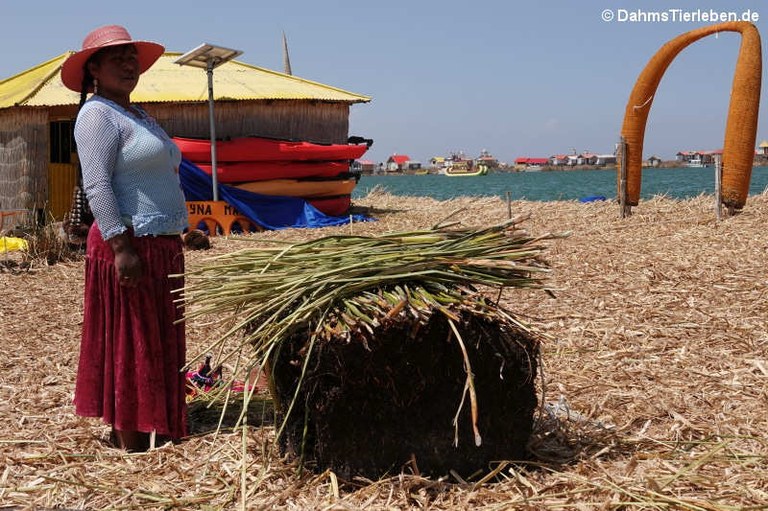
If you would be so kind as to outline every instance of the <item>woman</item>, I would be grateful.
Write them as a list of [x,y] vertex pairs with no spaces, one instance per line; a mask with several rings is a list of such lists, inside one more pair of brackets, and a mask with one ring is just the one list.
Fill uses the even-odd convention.
[[[163,46],[149,41],[133,41],[125,28],[113,25],[96,29],[86,36],[81,50],[68,58],[61,69],[62,83],[81,94],[81,106],[75,125],[75,137],[82,170],[83,187],[95,220],[88,234],[85,268],[84,318],[75,397],[76,414],[101,418],[112,426],[112,440],[120,447],[130,451],[147,450],[150,432],[175,441],[186,434],[185,381],[181,370],[185,363],[184,323],[175,323],[184,314],[173,301],[172,291],[184,285],[179,275],[185,270],[180,234],[187,225],[187,213],[178,175],[180,151],[156,122],[129,99],[141,75],[163,54]],[[86,102],[87,92],[94,92]]]

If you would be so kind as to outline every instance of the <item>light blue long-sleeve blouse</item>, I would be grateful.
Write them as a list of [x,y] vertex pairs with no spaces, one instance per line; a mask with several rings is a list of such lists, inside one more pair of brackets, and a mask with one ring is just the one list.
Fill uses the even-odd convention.
[[93,96],[82,107],[77,118],[74,132],[83,174],[83,187],[95,219],[105,240],[116,236],[132,226],[136,236],[182,233],[188,222],[186,205],[178,174],[182,153],[156,121],[135,105],[128,112],[118,104],[99,96]]

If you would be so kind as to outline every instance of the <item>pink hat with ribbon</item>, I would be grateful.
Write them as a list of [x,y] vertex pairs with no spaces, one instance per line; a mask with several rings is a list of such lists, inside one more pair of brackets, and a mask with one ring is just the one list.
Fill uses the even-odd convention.
[[[61,79],[66,87],[76,92],[81,92],[84,73],[84,65],[93,54],[106,47],[131,44],[136,48],[139,65],[139,72],[143,73],[153,65],[165,50],[164,46],[156,42],[132,40],[130,35],[124,27],[117,25],[109,25],[92,30],[84,39],[81,50],[69,56],[62,66],[61,73]],[[92,91],[92,86],[88,91]]]

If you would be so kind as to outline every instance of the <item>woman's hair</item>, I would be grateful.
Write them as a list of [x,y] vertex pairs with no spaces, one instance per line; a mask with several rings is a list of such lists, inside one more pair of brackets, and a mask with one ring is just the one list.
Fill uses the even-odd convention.
[[[83,78],[81,86],[81,91],[80,100],[78,108],[78,113],[86,101],[88,92],[94,83],[94,79],[89,70],[89,64],[98,61],[102,50],[99,50],[88,59],[83,66]],[[82,177],[82,167],[78,157],[77,189],[75,193],[82,193],[82,186],[83,182]],[[80,223],[81,221],[80,216],[76,214],[74,208],[71,213],[71,216],[76,223]],[[85,197],[83,193],[81,200],[85,201]]]
[[86,70],[83,76],[83,81],[81,87],[81,93],[78,111],[84,104],[87,98],[87,93],[93,82],[93,78],[89,75],[91,74],[87,71],[87,65],[85,66]]
[[81,86],[81,93],[79,105],[78,110],[83,106],[87,98],[88,91],[94,84],[94,79],[89,70],[89,66],[90,64],[98,61],[100,52],[103,50],[99,50],[99,51],[95,53],[84,63],[83,68],[83,78]]

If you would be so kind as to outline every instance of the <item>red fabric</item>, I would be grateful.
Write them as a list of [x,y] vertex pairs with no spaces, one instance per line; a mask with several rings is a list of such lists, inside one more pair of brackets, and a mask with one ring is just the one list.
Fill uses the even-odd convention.
[[110,246],[103,240],[97,225],[93,224],[89,231],[85,267],[84,316],[79,365],[75,393],[76,414],[83,416],[99,417],[119,430],[149,432],[156,430],[157,434],[177,439],[186,435],[185,375],[182,371],[186,355],[184,323],[173,324],[183,316],[183,310],[172,301],[179,296],[170,292],[183,286],[183,278],[168,279],[169,274],[182,274],[185,268],[181,237],[133,237],[132,242],[142,261],[144,274],[137,288],[127,288],[119,285],[114,266],[114,255]]

